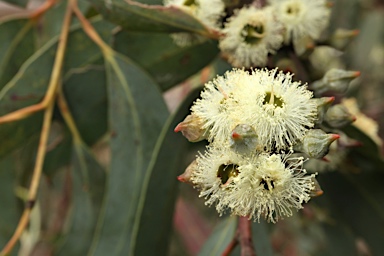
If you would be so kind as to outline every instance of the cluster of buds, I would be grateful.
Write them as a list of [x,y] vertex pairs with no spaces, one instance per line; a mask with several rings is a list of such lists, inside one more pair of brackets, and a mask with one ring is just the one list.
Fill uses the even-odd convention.
[[258,221],[262,216],[273,223],[286,216],[292,216],[293,210],[302,208],[303,203],[309,201],[311,197],[320,195],[322,192],[314,173],[308,174],[303,165],[306,159],[321,159],[326,156],[332,143],[341,136],[328,132],[350,123],[355,119],[339,104],[333,105],[334,97],[313,98],[313,91],[308,90],[307,86],[292,80],[292,74],[266,69],[249,71],[234,69],[206,84],[200,99],[197,99],[191,109],[191,113],[175,128],[175,132],[181,132],[191,142],[208,140],[209,144],[205,152],[198,155],[196,160],[191,163],[184,174],[179,176],[180,181],[192,183],[200,192],[200,197],[206,197],[206,205],[214,205],[220,214],[228,210],[235,215],[246,216]]

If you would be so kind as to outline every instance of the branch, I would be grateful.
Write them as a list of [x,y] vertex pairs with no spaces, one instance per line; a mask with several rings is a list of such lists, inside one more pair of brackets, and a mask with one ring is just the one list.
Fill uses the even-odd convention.
[[248,217],[239,217],[238,222],[237,230],[236,231],[234,237],[230,243],[228,245],[222,254],[222,256],[229,256],[230,254],[239,243],[241,247],[241,256],[256,256],[252,241],[251,220],[248,219]]
[[29,218],[35,202],[40,181],[44,162],[51,123],[54,106],[54,100],[60,79],[61,72],[63,64],[64,57],[72,13],[70,4],[68,4],[63,23],[59,42],[50,82],[48,91],[44,100],[43,101],[46,105],[40,139],[37,152],[36,160],[33,172],[31,183],[28,194],[28,200],[15,232],[11,238],[0,253],[1,256],[4,256],[9,254],[23,233],[29,222]]

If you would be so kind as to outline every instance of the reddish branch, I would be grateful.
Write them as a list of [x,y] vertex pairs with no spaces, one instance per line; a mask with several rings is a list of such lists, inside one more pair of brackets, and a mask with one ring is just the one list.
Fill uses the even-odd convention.
[[222,254],[222,256],[229,256],[230,254],[237,245],[240,244],[241,250],[241,256],[256,256],[252,241],[251,222],[247,217],[239,217],[237,230],[236,231],[234,237],[230,243],[228,245]]

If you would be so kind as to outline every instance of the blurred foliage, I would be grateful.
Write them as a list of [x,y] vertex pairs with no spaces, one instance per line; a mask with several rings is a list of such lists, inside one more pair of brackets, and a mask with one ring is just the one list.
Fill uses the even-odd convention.
[[[28,197],[17,191],[29,189],[32,177],[41,135],[49,133],[40,190],[34,208],[41,210],[35,212],[41,219],[40,232],[32,232],[34,217],[11,255],[17,255],[22,249],[30,255],[168,255],[172,231],[172,217],[178,214],[175,202],[178,195],[176,177],[186,166],[186,156],[196,154],[196,147],[187,147],[187,142],[181,135],[173,133],[173,128],[187,113],[199,90],[186,99],[173,114],[169,113],[163,95],[182,82],[187,90],[232,67],[218,57],[219,51],[213,33],[194,17],[178,9],[144,5],[162,5],[161,1],[90,0],[78,2],[81,12],[96,14],[88,19],[109,50],[94,41],[75,16],[71,22],[58,86],[67,108],[55,103],[50,130],[43,130],[43,109],[24,118],[0,124],[0,196],[1,200],[0,223],[0,248],[4,247],[11,237],[28,202]],[[351,149],[343,165],[334,170],[317,175],[325,194],[311,201],[301,213],[276,225],[272,225],[262,222],[253,224],[253,242],[258,255],[384,255],[384,202],[382,149],[366,134],[354,126],[348,126],[342,131],[362,143],[362,147]],[[54,68],[67,1],[60,1],[37,15],[30,14],[4,17],[0,20],[0,117],[10,113],[41,102],[47,93]],[[362,76],[346,95],[357,98],[363,112],[377,120],[380,127],[384,127],[383,109],[384,85],[384,10],[382,1],[356,0],[336,0],[334,4],[328,35],[338,28],[359,29],[361,34],[349,44],[340,58],[345,68],[362,70]],[[219,255],[231,240],[236,228],[236,217],[224,217],[204,243],[196,243],[201,249],[200,255]],[[168,33],[181,31],[195,33],[211,38],[183,48],[174,44]],[[212,211],[201,210],[203,204],[201,199],[189,202],[189,207],[199,209],[199,219],[212,219]],[[187,216],[182,216],[189,222],[180,241],[193,238],[189,231],[196,224]],[[11,4],[25,7],[28,1],[6,0]],[[184,254],[172,249],[174,255]],[[210,225],[198,228],[213,229]],[[182,227],[175,225],[176,232]]]

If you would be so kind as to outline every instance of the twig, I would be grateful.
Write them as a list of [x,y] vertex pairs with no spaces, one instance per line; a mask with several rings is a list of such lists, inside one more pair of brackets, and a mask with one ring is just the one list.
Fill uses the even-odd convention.
[[241,256],[256,256],[252,241],[251,220],[250,221],[248,217],[239,217],[238,222],[237,230],[236,231],[234,237],[225,249],[223,253],[222,252],[222,256],[229,256],[230,254],[239,243],[241,247]]
[[29,221],[30,214],[35,202],[43,167],[46,152],[48,137],[51,125],[51,121],[54,107],[54,99],[60,78],[64,57],[72,13],[70,4],[68,4],[63,23],[58,46],[54,65],[50,80],[48,91],[44,100],[46,104],[43,122],[40,139],[37,152],[36,161],[30,186],[28,196],[28,200],[15,232],[0,254],[2,256],[9,254],[24,231]]
[[249,217],[239,217],[238,229],[239,231],[239,240],[241,248],[241,256],[256,256],[256,255],[252,242],[251,222],[252,221],[247,218]]

